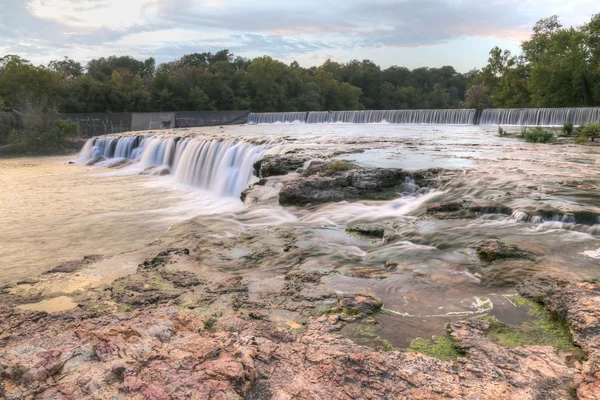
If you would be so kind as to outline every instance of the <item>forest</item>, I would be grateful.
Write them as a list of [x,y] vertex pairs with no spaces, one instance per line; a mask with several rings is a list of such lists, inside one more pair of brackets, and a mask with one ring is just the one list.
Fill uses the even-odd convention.
[[[0,59],[0,120],[6,120],[12,109],[27,116],[51,109],[59,113],[222,110],[248,110],[255,112],[382,109],[480,108],[600,106],[600,13],[583,26],[566,28],[562,26],[557,16],[542,19],[534,26],[531,38],[521,44],[521,54],[514,55],[497,47],[491,50],[488,65],[462,74],[452,67],[407,69],[398,65],[383,69],[370,60],[354,60],[343,64],[329,60],[318,66],[303,68],[296,61],[288,65],[268,56],[251,59],[236,56],[227,50],[183,55],[179,60],[156,65],[155,59],[138,60],[130,56],[116,56],[94,59],[85,64],[67,58],[51,61],[46,65],[35,65],[17,55],[6,55]],[[0,144],[8,140],[7,124],[0,124]]]

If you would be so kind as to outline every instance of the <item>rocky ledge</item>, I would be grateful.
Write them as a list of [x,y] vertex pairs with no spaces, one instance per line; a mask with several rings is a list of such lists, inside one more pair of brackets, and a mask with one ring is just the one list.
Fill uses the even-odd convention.
[[[522,332],[489,317],[482,316],[447,325],[447,336],[438,339],[439,352],[419,345],[407,351],[386,347],[375,349],[358,345],[338,333],[345,324],[360,321],[365,324],[377,323],[373,316],[383,311],[380,300],[363,294],[319,292],[319,284],[327,272],[289,271],[278,288],[256,295],[249,289],[252,284],[239,276],[210,281],[188,271],[178,270],[176,261],[190,257],[188,250],[180,249],[163,252],[141,264],[135,274],[119,279],[108,285],[85,290],[72,295],[79,307],[51,314],[18,308],[26,300],[7,287],[0,295],[0,397],[7,399],[115,399],[377,399],[386,398],[429,399],[597,399],[600,395],[600,284],[593,282],[571,283],[542,280],[523,283],[514,302],[529,302],[559,324],[560,344],[554,344],[544,336],[545,321],[539,331]],[[297,321],[279,325],[273,317],[277,310],[297,313]]]
[[304,171],[305,177],[287,183],[281,190],[279,194],[279,204],[284,205],[293,205],[302,206],[330,202],[349,201],[361,199],[366,200],[389,200],[400,196],[400,192],[408,181],[420,187],[429,187],[441,170],[435,169],[416,171],[407,171],[400,169],[378,168],[361,168],[349,163],[338,161],[324,163],[319,163],[316,168],[311,165]]

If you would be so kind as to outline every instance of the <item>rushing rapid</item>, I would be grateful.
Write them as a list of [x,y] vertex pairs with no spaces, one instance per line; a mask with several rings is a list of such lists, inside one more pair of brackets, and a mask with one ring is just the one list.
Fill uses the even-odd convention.
[[122,160],[130,160],[136,163],[145,171],[161,175],[172,174],[176,181],[183,184],[204,189],[221,196],[237,197],[252,181],[253,165],[269,147],[268,145],[257,145],[240,140],[191,139],[156,136],[124,136],[92,139],[87,142],[77,161],[82,164],[106,160],[112,163]]

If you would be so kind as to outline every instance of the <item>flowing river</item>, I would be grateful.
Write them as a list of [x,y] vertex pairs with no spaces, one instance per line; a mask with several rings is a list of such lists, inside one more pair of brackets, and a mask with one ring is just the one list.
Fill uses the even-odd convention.
[[[530,144],[514,138],[501,138],[494,127],[430,125],[276,124],[183,130],[99,139],[88,144],[80,156],[0,159],[0,271],[0,285],[27,280],[62,263],[91,255],[113,257],[92,275],[82,277],[82,285],[102,282],[130,272],[148,255],[167,247],[186,247],[199,259],[194,271],[210,276],[235,274],[260,280],[256,292],[280,285],[282,275],[291,268],[335,272],[325,281],[329,289],[342,292],[363,292],[381,298],[388,313],[382,316],[386,323],[379,324],[378,334],[403,347],[420,334],[440,331],[444,322],[482,311],[477,299],[486,298],[493,304],[493,312],[505,321],[521,319],[503,296],[523,277],[548,274],[568,280],[600,279],[600,177],[600,147],[565,144]],[[277,193],[286,183],[299,177],[294,173],[270,179],[242,203],[240,193],[259,179],[253,175],[253,163],[267,155],[302,154],[306,159],[327,157],[367,166],[415,170],[441,167],[444,171],[434,188],[420,188],[408,179],[394,200],[333,202],[305,207],[278,205]],[[535,261],[512,260],[483,267],[469,246],[480,240],[496,238],[516,244],[535,256]],[[495,202],[510,211],[481,210],[475,217],[446,219],[429,216],[426,208],[435,202]],[[357,224],[378,224],[394,232],[394,239],[367,238],[349,233],[347,228]]]

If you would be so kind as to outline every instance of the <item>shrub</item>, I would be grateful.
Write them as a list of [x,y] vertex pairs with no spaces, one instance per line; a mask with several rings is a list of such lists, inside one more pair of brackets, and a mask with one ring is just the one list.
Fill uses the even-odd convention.
[[502,129],[504,128],[498,127],[498,134],[500,137],[504,137],[508,135],[508,132],[504,130]]
[[327,166],[328,170],[332,172],[336,172],[343,171],[349,169],[350,165],[348,162],[339,160],[337,160],[332,162]]
[[582,132],[584,136],[592,141],[596,138],[600,137],[600,123],[589,123],[583,127]]
[[538,127],[532,129],[523,131],[523,139],[528,142],[535,143],[548,143],[554,141],[554,133],[543,129]]
[[569,136],[573,134],[574,128],[573,123],[571,122],[567,122],[565,123],[564,124],[562,130],[564,134]]

